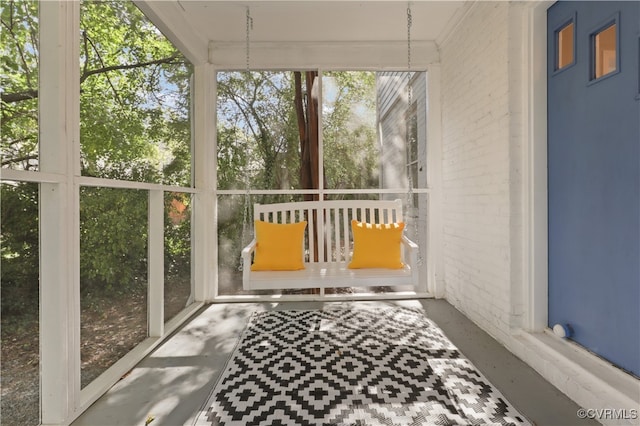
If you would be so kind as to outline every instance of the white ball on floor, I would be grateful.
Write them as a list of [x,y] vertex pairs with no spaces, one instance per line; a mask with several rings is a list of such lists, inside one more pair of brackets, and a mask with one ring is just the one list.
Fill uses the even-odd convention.
[[553,325],[553,330],[554,334],[562,338],[564,338],[568,337],[570,333],[568,327],[564,325],[558,324]]

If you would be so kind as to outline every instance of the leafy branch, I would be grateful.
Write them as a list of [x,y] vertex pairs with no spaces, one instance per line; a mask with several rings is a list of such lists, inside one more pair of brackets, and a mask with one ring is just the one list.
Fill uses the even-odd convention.
[[[176,53],[167,57],[149,61],[130,64],[125,64],[106,66],[99,68],[88,70],[84,70],[81,76],[80,81],[81,84],[89,77],[93,75],[111,72],[111,71],[135,69],[154,65],[169,64],[180,64],[183,62],[177,59],[181,56],[177,53]],[[8,104],[37,98],[39,94],[37,88],[13,93],[2,93],[0,96],[0,100],[4,103]]]

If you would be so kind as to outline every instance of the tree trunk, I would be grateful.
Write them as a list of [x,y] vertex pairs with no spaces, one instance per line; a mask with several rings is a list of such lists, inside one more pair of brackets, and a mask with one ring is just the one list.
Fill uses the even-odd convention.
[[[300,140],[300,183],[302,189],[319,189],[319,167],[320,163],[319,146],[318,98],[313,93],[313,87],[317,75],[317,71],[307,71],[305,74],[305,91],[303,94],[302,85],[302,76],[301,72],[294,72],[295,92],[294,100],[297,117]],[[319,200],[318,195],[304,195],[304,200]],[[326,187],[326,177],[324,180],[324,187]]]
[[[313,88],[317,75],[317,71],[306,71],[305,76],[305,91],[303,95],[302,84],[302,72],[294,72],[295,93],[294,98],[300,141],[300,184],[302,189],[319,189],[319,167],[320,163],[319,144],[318,99],[313,92]],[[318,261],[318,237],[317,226],[309,232],[313,232],[315,244],[315,251],[314,261]],[[319,201],[319,194],[304,194],[304,201]],[[320,220],[325,218],[318,218],[315,212],[313,220],[315,225]],[[324,187],[326,187],[326,179],[323,172]]]

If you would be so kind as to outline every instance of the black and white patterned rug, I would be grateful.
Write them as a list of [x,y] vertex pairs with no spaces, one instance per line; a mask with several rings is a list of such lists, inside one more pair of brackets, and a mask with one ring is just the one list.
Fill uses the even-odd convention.
[[452,344],[438,327],[421,312],[401,307],[349,308],[306,311],[271,311],[254,313],[226,367],[195,422],[196,426],[207,425],[475,425],[482,424],[511,425],[530,424]]

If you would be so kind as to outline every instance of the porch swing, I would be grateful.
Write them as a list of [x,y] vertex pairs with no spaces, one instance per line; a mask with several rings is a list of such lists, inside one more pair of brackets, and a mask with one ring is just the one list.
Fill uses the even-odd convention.
[[[405,223],[403,215],[403,204],[401,200],[321,200],[267,204],[253,204],[253,239],[241,252],[243,286],[244,290],[266,290],[390,286],[410,285],[415,289],[419,289],[419,277],[420,251],[418,245],[405,236]],[[246,20],[246,67],[250,71],[250,31],[253,21],[247,7]],[[407,35],[408,67],[411,71],[411,7],[407,7]],[[412,176],[409,172],[409,187],[407,193],[407,205],[414,204]],[[410,73],[408,73],[407,96],[410,109],[412,96]],[[243,214],[243,232],[250,227],[247,222],[248,214]],[[245,205],[249,195],[247,191]]]

